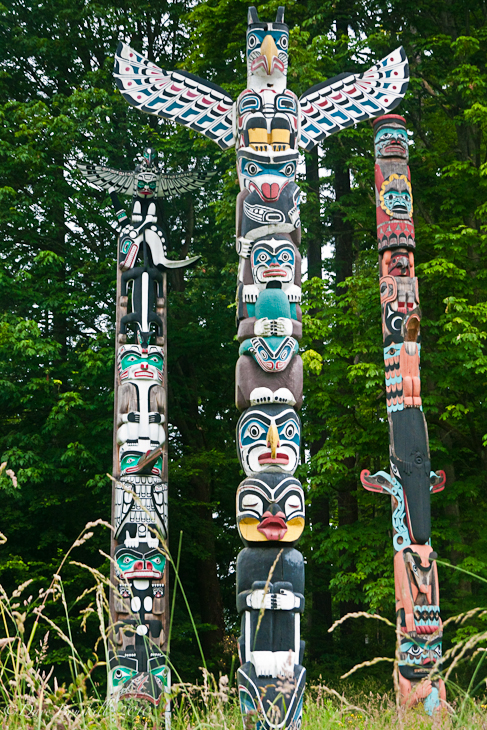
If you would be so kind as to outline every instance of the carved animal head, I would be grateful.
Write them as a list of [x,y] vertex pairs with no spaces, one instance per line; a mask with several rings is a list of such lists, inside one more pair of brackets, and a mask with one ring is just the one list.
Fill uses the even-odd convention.
[[277,13],[275,22],[271,23],[260,21],[255,7],[250,7],[248,13],[248,22],[246,47],[249,87],[253,89],[252,80],[256,77],[262,79],[267,86],[276,84],[282,79],[285,84],[288,62],[289,28],[284,22],[284,7],[279,7]]

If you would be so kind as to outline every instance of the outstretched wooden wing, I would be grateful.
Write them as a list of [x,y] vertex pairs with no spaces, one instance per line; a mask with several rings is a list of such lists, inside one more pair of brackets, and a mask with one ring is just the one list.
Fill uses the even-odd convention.
[[200,188],[214,176],[215,172],[206,173],[205,172],[194,172],[175,174],[158,174],[158,197],[162,197],[173,194],[182,194]]
[[146,113],[157,115],[188,127],[212,139],[223,149],[229,148],[235,144],[232,120],[233,100],[222,88],[185,71],[164,71],[148,60],[124,43],[120,43],[115,57],[114,74],[118,87],[127,102]]
[[311,150],[321,140],[360,121],[391,112],[400,102],[406,92],[409,79],[409,67],[404,49],[400,47],[362,74],[353,75],[345,73],[312,87],[301,96],[301,127],[300,146],[307,150]]
[[[107,190],[112,189],[116,192],[126,195],[132,195],[134,191],[134,182],[137,175],[133,172],[124,172],[93,164],[78,164],[79,169],[89,182]],[[182,194],[200,188],[216,173],[214,172],[207,173],[195,171],[186,173],[174,174],[167,174],[157,173],[158,178],[157,197],[163,197],[174,194]]]
[[89,163],[87,164],[78,164],[77,166],[89,182],[99,187],[106,189],[112,188],[115,192],[127,195],[132,195],[134,191],[134,187],[135,173],[119,171],[106,167]]

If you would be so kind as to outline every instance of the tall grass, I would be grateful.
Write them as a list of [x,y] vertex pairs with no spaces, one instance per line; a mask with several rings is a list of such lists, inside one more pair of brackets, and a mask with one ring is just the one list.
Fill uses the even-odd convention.
[[[0,585],[0,725],[4,730],[73,730],[77,729],[124,730],[153,730],[164,727],[164,708],[136,701],[125,701],[114,708],[107,701],[95,676],[107,670],[106,661],[110,623],[108,600],[109,580],[99,571],[73,559],[72,552],[92,538],[95,527],[112,529],[108,523],[99,520],[87,525],[61,561],[47,589],[41,589],[34,598],[31,580],[19,585],[9,596]],[[447,655],[449,666],[443,672],[450,694],[450,704],[430,719],[421,706],[408,710],[398,707],[394,693],[379,695],[353,695],[353,690],[342,694],[320,682],[308,685],[303,712],[303,730],[354,728],[372,730],[418,730],[450,728],[460,730],[487,729],[487,703],[478,698],[479,688],[485,688],[484,646],[487,636],[486,632],[477,632],[458,642]],[[202,656],[202,676],[199,682],[190,685],[179,680],[176,667],[172,667],[174,682],[171,693],[173,730],[198,730],[205,727],[226,730],[243,730],[236,689],[227,676],[215,678],[207,670]],[[90,606],[80,609],[82,626],[92,615],[98,620],[99,636],[91,659],[84,659],[76,646],[71,628],[72,622],[63,582],[63,570],[68,563],[89,571],[94,583],[79,596],[78,603],[89,594]],[[53,636],[69,650],[70,681],[58,683],[54,667],[45,664]],[[453,668],[458,673],[469,663],[470,680],[467,689],[461,689],[453,681]],[[53,604],[63,609],[65,630],[48,615]],[[479,609],[449,620],[461,625],[483,612]],[[179,578],[179,559],[174,562],[168,557],[177,577],[175,582],[185,599],[184,589]],[[254,730],[258,717],[247,717],[245,730]],[[7,540],[0,534],[0,546]]]

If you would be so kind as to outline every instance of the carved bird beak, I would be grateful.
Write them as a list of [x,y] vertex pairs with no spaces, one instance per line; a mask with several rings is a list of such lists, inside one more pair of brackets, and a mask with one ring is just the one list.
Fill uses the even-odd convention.
[[264,39],[261,46],[261,55],[267,59],[267,64],[268,74],[271,74],[272,70],[272,60],[274,57],[278,57],[278,51],[276,45],[272,36],[267,34]]
[[272,424],[269,428],[267,436],[267,445],[271,450],[271,458],[276,458],[276,451],[279,445],[279,436],[277,428],[275,424]]

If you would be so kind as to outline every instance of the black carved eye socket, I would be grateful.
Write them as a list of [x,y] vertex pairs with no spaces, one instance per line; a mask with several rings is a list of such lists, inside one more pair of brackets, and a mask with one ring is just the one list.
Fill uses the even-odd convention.
[[264,252],[262,252],[258,254],[257,259],[260,263],[265,263],[268,259],[269,258],[267,254]]
[[246,166],[245,172],[249,175],[253,176],[257,174],[259,170],[258,166],[254,163],[253,162],[249,162]]
[[114,673],[114,677],[115,679],[119,679],[122,678],[123,674],[123,672],[118,668],[117,668]]
[[263,429],[259,428],[260,427],[254,424],[249,426],[248,433],[251,438],[255,439],[259,438],[261,434],[263,431]]
[[286,50],[287,50],[288,46],[288,39],[287,35],[282,35],[278,41],[277,44],[281,49]]
[[247,44],[248,48],[252,50],[253,49],[255,48],[258,42],[258,37],[254,34],[249,34],[247,40]]
[[287,176],[292,176],[295,172],[295,165],[292,163],[290,163],[286,165],[284,169],[284,174]]
[[291,254],[288,252],[285,251],[281,253],[280,258],[283,263],[286,263],[290,261],[291,259]]
[[292,439],[296,433],[296,426],[292,423],[290,423],[286,425],[284,432],[285,437],[288,439]]
[[422,654],[422,648],[419,646],[412,646],[409,650],[409,652],[408,652],[412,657],[416,657]]

